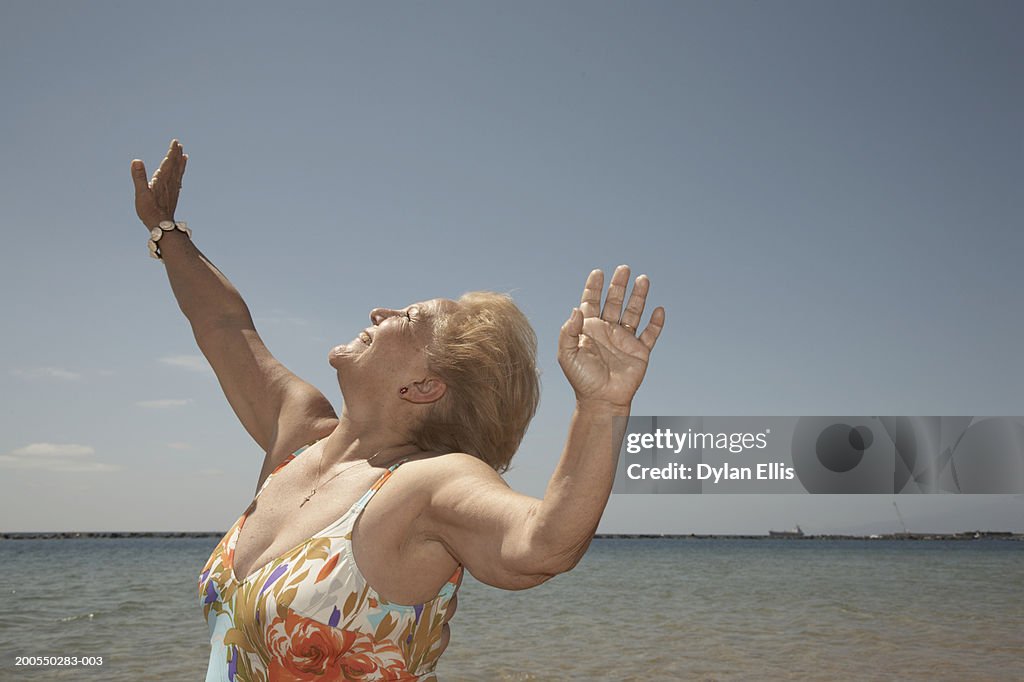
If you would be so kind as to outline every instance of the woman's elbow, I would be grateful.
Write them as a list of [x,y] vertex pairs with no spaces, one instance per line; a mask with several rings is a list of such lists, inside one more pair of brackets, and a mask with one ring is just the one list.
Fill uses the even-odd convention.
[[554,547],[541,543],[531,545],[527,552],[514,563],[515,572],[519,577],[519,581],[525,584],[524,588],[537,586],[556,576],[570,571],[577,566],[584,555],[589,545],[589,541],[573,546]]
[[575,567],[582,555],[578,556],[574,553],[552,552],[537,548],[524,548],[518,552],[506,554],[497,563],[467,566],[471,574],[481,582],[496,588],[515,591],[536,587],[561,574],[567,572]]
[[555,570],[548,568],[543,568],[533,565],[521,565],[510,567],[498,574],[478,578],[484,583],[496,588],[513,591],[519,591],[539,586],[564,571]]

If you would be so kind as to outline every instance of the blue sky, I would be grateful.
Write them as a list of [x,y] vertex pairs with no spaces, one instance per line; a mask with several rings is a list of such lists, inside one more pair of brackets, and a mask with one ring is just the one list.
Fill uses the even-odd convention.
[[[554,358],[556,335],[591,268],[628,263],[652,279],[652,302],[668,309],[668,323],[633,409],[636,415],[1024,415],[1022,213],[1024,8],[1011,2],[333,3],[18,3],[0,5],[2,247],[0,269],[6,325],[0,381],[0,527],[4,530],[212,530],[228,528],[252,497],[262,454],[237,423],[174,301],[161,265],[147,257],[145,230],[134,215],[128,162],[140,156],[152,171],[175,136],[191,156],[177,215],[192,226],[196,244],[243,292],[266,343],[279,359],[338,404],[340,397],[326,351],[364,328],[369,309],[481,289],[511,292],[533,321],[540,342],[544,387],[541,409],[507,478],[515,488],[539,496],[560,452],[573,400]],[[622,496],[613,496],[600,530],[607,532],[757,532],[800,523],[808,531],[898,531],[891,496]],[[1024,529],[1023,496],[908,496],[899,502],[911,530]]]

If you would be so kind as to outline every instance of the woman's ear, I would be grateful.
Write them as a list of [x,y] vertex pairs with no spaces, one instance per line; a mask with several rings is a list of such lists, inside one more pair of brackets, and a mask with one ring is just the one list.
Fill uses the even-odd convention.
[[440,379],[435,377],[431,377],[404,386],[399,392],[402,399],[415,404],[427,404],[435,402],[443,397],[447,388],[446,384]]

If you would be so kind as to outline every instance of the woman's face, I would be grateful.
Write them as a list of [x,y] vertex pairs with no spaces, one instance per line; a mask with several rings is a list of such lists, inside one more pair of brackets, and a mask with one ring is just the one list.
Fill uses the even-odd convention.
[[447,299],[435,299],[413,304],[401,309],[375,308],[370,313],[371,325],[358,334],[351,342],[334,347],[329,354],[329,362],[339,373],[339,379],[374,382],[377,387],[400,386],[410,381],[420,381],[428,375],[424,351],[434,337],[434,319],[452,311],[457,304]]

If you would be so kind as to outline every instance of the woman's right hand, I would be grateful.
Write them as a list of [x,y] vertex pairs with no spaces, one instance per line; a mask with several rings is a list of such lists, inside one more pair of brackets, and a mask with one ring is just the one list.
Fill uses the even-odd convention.
[[137,158],[131,162],[131,172],[135,188],[135,207],[138,216],[148,229],[153,229],[163,220],[173,221],[175,210],[188,157],[183,154],[181,144],[175,138],[171,143],[167,154],[152,178],[148,182],[144,163]]
[[569,319],[562,327],[559,339],[558,361],[575,392],[578,402],[598,402],[627,410],[646,373],[650,355],[665,323],[665,310],[660,306],[654,310],[646,328],[636,337],[650,287],[649,279],[643,275],[636,278],[627,306],[623,306],[630,275],[629,266],[621,265],[614,271],[602,312],[601,303],[605,274],[600,270],[593,270],[587,279],[579,308],[574,308]]

